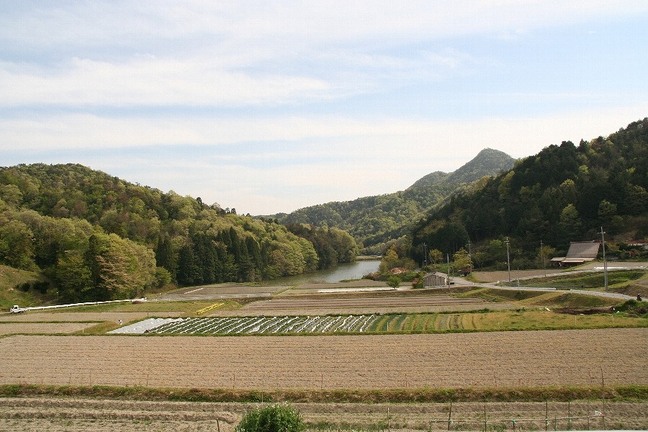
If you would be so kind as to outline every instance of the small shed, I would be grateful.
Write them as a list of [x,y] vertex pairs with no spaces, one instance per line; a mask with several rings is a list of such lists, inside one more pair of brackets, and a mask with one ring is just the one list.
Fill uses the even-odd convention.
[[555,257],[550,261],[556,263],[560,266],[567,266],[576,265],[595,260],[597,258],[601,243],[598,241],[592,241],[588,242],[570,242],[570,246],[566,257]]
[[429,273],[425,275],[424,280],[424,287],[433,287],[448,286],[448,276],[444,273],[436,272],[434,273]]

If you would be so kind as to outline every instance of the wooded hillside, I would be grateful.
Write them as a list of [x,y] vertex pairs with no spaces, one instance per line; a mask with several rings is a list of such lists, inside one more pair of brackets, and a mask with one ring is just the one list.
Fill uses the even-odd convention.
[[424,258],[424,251],[434,249],[451,254],[472,244],[474,264],[481,267],[506,262],[504,238],[509,236],[516,268],[529,267],[538,258],[541,240],[550,251],[565,253],[570,241],[600,240],[602,226],[610,238],[619,237],[618,247],[624,248],[623,240],[644,240],[648,235],[648,119],[642,119],[606,137],[599,137],[590,141],[581,141],[578,145],[568,142],[549,146],[538,154],[519,161],[513,169],[494,178],[485,180],[480,188],[454,196],[451,201],[419,223],[413,232],[412,257],[420,263]]
[[317,232],[317,242],[343,248],[336,251],[336,259],[320,260],[312,241],[294,234],[280,224],[256,219],[204,204],[200,198],[183,197],[173,192],[165,193],[155,189],[133,184],[80,165],[55,165],[36,164],[0,168],[0,263],[21,269],[42,270],[61,301],[97,300],[129,297],[142,294],[147,289],[173,282],[183,285],[192,285],[231,281],[254,281],[304,273],[321,267],[355,259],[356,245],[348,234],[345,243],[338,240],[344,233],[321,230]]
[[351,201],[326,203],[301,209],[290,214],[276,215],[278,221],[288,224],[304,223],[316,226],[336,227],[347,231],[370,253],[382,253],[385,242],[398,238],[409,233],[413,224],[433,208],[454,192],[485,176],[492,176],[513,167],[514,159],[499,150],[484,149],[475,158],[452,173],[434,172],[420,179],[404,191],[375,196],[364,197]]

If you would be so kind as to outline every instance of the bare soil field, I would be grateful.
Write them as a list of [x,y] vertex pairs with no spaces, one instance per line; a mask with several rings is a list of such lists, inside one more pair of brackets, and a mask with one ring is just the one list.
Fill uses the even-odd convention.
[[[104,322],[116,327],[120,324],[126,324],[159,315],[155,313],[145,312],[74,312],[51,310],[53,311],[39,312],[31,311],[20,314],[7,314],[0,315],[0,336],[22,334],[69,334],[82,333]],[[164,312],[163,315],[170,317],[176,317],[186,315],[179,312]]]
[[[476,298],[458,298],[446,295],[436,294],[397,296],[392,295],[392,292],[379,295],[324,295],[304,297],[280,297],[269,300],[255,301],[244,306],[237,314],[256,315],[273,315],[278,314],[285,315],[296,314],[359,313],[419,312],[433,312],[466,311],[488,308],[493,310],[510,309],[513,305],[506,303],[492,303]],[[216,315],[232,315],[232,313],[216,311]]]
[[290,288],[289,286],[276,286],[272,285],[262,286],[258,286],[234,284],[219,284],[215,285],[196,286],[178,289],[158,296],[157,299],[163,301],[183,301],[194,300],[217,299],[270,297],[276,292]]
[[[223,411],[223,407],[217,404],[196,403],[77,399],[43,398],[0,398],[0,430],[11,431],[39,432],[44,430],[53,432],[96,431],[100,432],[153,430],[161,432],[200,431],[216,431],[227,432],[232,431],[240,416],[228,411]],[[244,412],[244,408],[239,406],[239,411]]]
[[[20,314],[11,314],[7,313],[0,316],[0,322],[23,322],[38,323],[36,322],[49,323],[76,322],[92,322],[96,323],[108,321],[117,322],[121,321],[125,323],[160,315],[160,313],[144,312],[78,312],[56,311],[31,311]],[[164,312],[164,316],[173,317],[180,316],[182,313],[168,312]]]
[[70,334],[83,331],[84,330],[94,326],[96,323],[78,323],[74,322],[52,323],[42,323],[0,323],[0,335],[17,334]]
[[0,384],[94,385],[264,390],[319,389],[384,389],[405,388],[526,387],[648,384],[648,328],[588,330],[363,336],[278,337],[272,336],[222,337],[85,336],[11,336],[0,338]]
[[[432,431],[453,429],[458,430],[482,430],[485,422],[490,430],[542,430],[546,427],[551,430],[586,429],[648,429],[648,419],[645,413],[645,403],[599,401],[490,403],[465,402],[461,403],[364,404],[320,403],[301,403],[293,404],[310,428],[328,428],[334,430],[341,427],[358,430]],[[230,432],[245,412],[257,404],[227,403],[167,402],[44,398],[0,398],[0,430],[70,432],[93,430],[101,432],[153,430],[163,432],[192,431],[212,431]]]

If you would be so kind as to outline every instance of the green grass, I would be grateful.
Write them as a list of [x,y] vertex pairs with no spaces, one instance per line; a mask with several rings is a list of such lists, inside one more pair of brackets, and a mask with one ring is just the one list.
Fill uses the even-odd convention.
[[[553,287],[563,289],[602,289],[605,285],[603,272],[598,272],[594,273],[567,273],[563,275],[545,278],[540,278],[526,279],[521,282],[524,286],[537,287]],[[621,287],[642,278],[648,273],[642,270],[615,270],[608,272],[608,287],[615,286]],[[517,282],[506,285],[515,286]]]
[[0,311],[8,311],[11,306],[15,304],[23,306],[39,305],[52,300],[46,296],[34,290],[23,291],[17,288],[20,285],[26,283],[34,283],[40,281],[41,277],[38,273],[29,271],[21,270],[6,266],[0,264]]
[[0,397],[36,397],[41,396],[98,398],[133,400],[208,402],[261,402],[326,403],[390,403],[427,402],[434,403],[457,402],[533,402],[587,400],[630,401],[648,401],[648,385],[560,387],[474,388],[455,388],[451,389],[435,388],[374,390],[337,390],[325,391],[293,390],[264,392],[251,390],[155,388],[136,387],[83,386],[17,385],[0,385]]

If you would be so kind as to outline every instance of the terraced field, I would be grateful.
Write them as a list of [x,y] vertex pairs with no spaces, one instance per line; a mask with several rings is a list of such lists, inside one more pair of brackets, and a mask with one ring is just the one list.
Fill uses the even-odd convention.
[[217,337],[182,336],[170,337],[118,336],[12,336],[0,338],[0,384],[93,385],[268,390],[309,389],[314,390],[361,389],[573,386],[612,385],[648,385],[648,329],[624,329],[400,335],[295,337],[275,336]]
[[305,310],[312,314],[339,313],[345,311],[349,313],[379,313],[402,312],[433,312],[478,310],[487,307],[491,309],[507,309],[513,307],[508,303],[491,303],[479,298],[463,298],[447,295],[429,294],[405,295],[382,294],[370,295],[356,295],[350,294],[324,295],[300,297],[278,297],[268,300],[255,301],[244,306],[243,310],[245,314],[266,315],[293,314],[303,314]]
[[370,314],[368,315],[341,315],[309,316],[298,315],[270,316],[193,318],[178,319],[146,332],[150,334],[203,335],[297,334],[362,333],[409,333],[441,331],[456,329],[475,329],[474,324],[466,320],[471,315],[450,314]]

